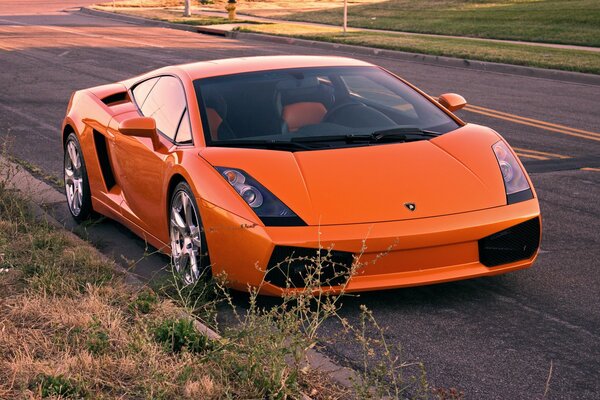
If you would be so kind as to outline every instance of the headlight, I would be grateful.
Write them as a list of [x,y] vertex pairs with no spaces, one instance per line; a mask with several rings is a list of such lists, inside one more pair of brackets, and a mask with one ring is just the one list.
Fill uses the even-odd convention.
[[533,194],[530,187],[524,172],[520,166],[517,160],[504,141],[500,141],[491,146],[494,152],[500,168],[504,183],[507,199],[507,203],[511,204],[526,200],[533,198]]
[[302,226],[307,224],[267,189],[243,170],[224,167],[215,167],[227,181],[253,210],[256,214],[266,226]]

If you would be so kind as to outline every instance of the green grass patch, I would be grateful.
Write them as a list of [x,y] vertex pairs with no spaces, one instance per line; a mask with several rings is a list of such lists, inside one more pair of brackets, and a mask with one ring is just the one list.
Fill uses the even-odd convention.
[[240,31],[260,33],[337,43],[355,45],[417,53],[493,62],[598,74],[600,73],[600,52],[595,52],[506,43],[477,41],[466,39],[440,38],[427,36],[411,35],[405,35],[398,33],[385,33],[352,31],[344,34],[336,28],[320,28],[300,26],[292,24],[267,24],[263,25],[244,26]]
[[76,398],[74,399],[84,398],[86,392],[80,388],[79,385],[61,375],[55,375],[57,376],[41,374],[32,385],[32,389],[39,394],[41,398],[53,398],[57,397],[62,398]]
[[[600,47],[600,3],[596,0],[440,0],[391,0],[383,2],[349,7],[349,25],[356,27],[474,37],[569,44]],[[286,15],[284,19],[342,25],[341,8],[307,12],[297,12]]]
[[210,341],[205,335],[201,334],[196,330],[192,321],[188,319],[181,318],[176,320],[172,319],[168,319],[162,322],[154,328],[154,337],[157,342],[162,344],[168,351],[175,353],[179,353],[185,350],[192,353],[204,353],[212,347]]
[[134,310],[142,314],[147,314],[154,310],[159,300],[157,295],[153,292],[149,290],[145,290],[137,294],[136,298],[132,301],[130,305],[130,309]]

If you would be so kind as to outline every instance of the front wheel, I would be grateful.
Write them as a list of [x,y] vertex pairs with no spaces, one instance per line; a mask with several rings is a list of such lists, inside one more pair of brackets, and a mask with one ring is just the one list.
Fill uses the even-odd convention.
[[64,149],[64,180],[66,197],[70,213],[77,222],[82,222],[90,217],[93,211],[92,207],[91,194],[86,167],[79,141],[75,133],[71,133],[67,138]]
[[175,269],[179,274],[186,285],[192,284],[198,281],[202,277],[208,277],[210,274],[210,264],[208,253],[202,222],[199,215],[196,200],[190,187],[186,182],[181,182],[176,187],[171,198],[170,205],[170,212],[169,227],[171,246],[172,261]]

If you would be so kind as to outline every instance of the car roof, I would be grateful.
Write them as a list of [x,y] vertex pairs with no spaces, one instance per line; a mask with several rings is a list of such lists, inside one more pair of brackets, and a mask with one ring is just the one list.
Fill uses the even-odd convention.
[[343,66],[372,66],[372,64],[362,61],[350,58],[342,57],[316,56],[259,56],[255,57],[248,57],[224,59],[200,62],[178,65],[177,67],[186,72],[192,80],[203,78],[234,74],[259,71],[292,68],[320,67]]

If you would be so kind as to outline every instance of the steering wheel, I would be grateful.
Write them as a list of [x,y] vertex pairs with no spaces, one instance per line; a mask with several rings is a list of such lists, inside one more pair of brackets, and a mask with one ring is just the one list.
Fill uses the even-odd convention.
[[335,106],[329,109],[321,122],[334,123],[347,126],[360,127],[380,126],[391,125],[397,125],[394,121],[386,115],[378,110],[363,103],[355,102],[347,102]]

